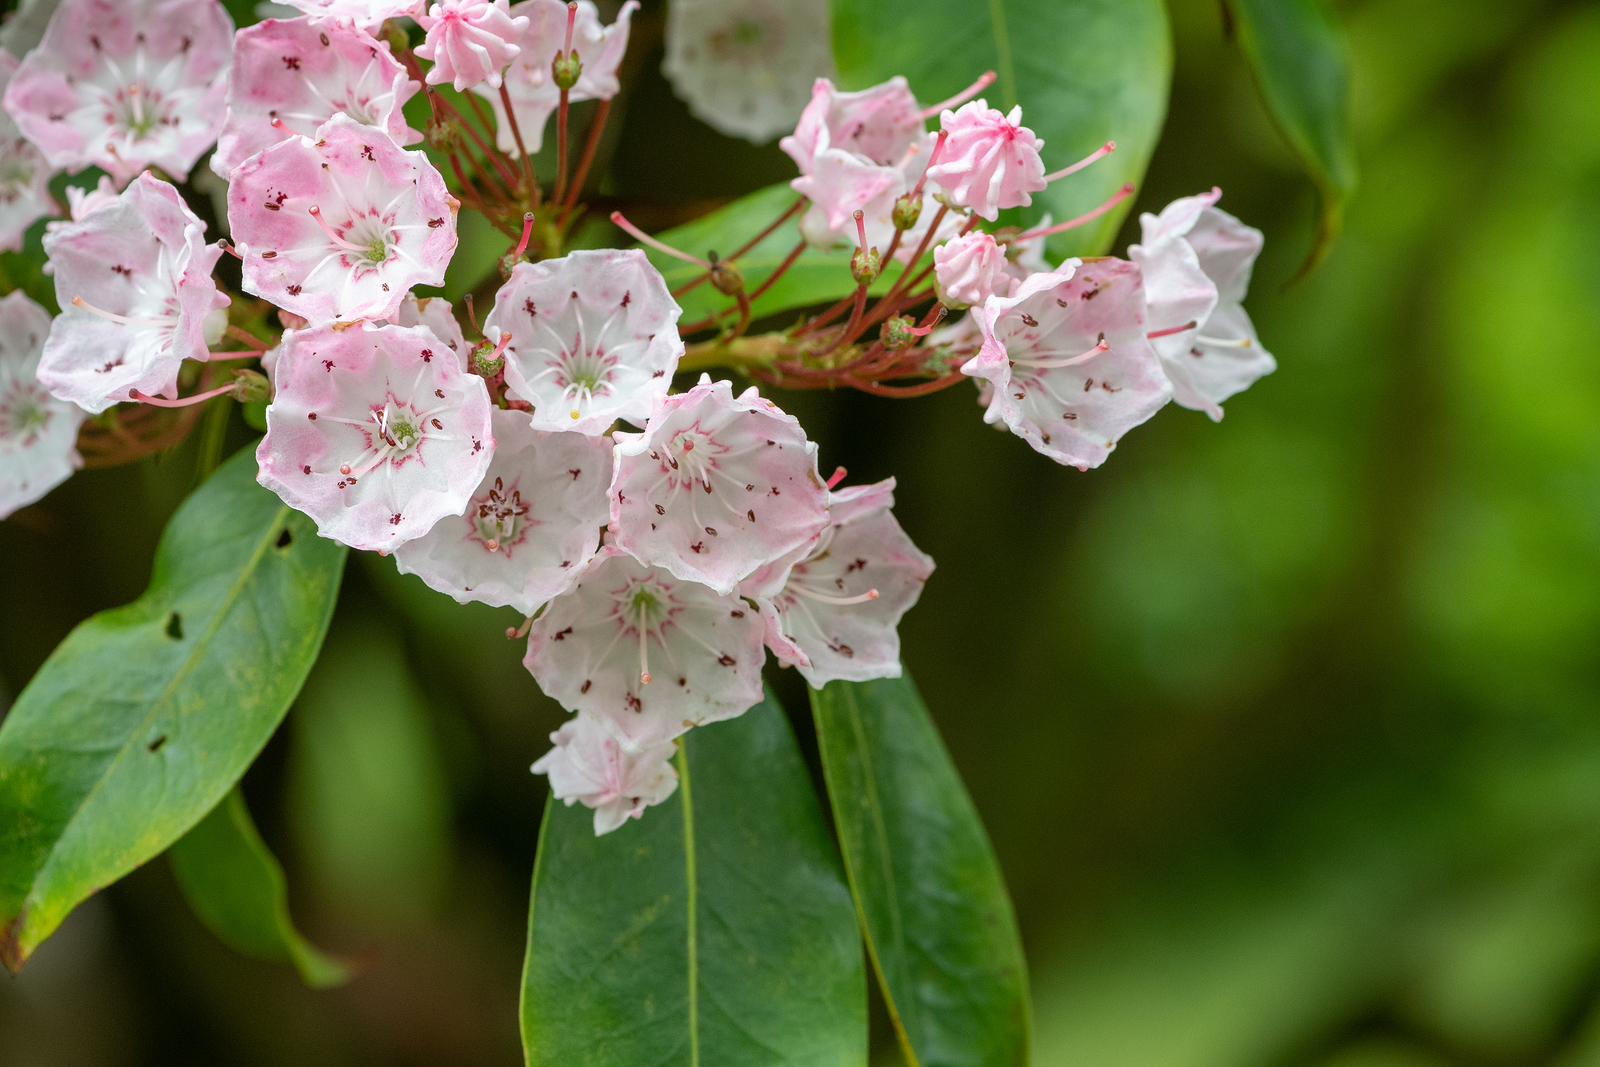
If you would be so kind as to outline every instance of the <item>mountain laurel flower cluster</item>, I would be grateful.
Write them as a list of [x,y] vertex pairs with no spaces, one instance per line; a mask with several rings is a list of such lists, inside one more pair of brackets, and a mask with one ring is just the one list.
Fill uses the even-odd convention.
[[[1117,209],[1131,185],[1082,217],[1025,228],[996,222],[1116,147],[1049,143],[981,97],[992,73],[951,99],[924,106],[904,78],[844,93],[808,61],[772,74],[794,0],[726,33],[727,4],[674,2],[667,72],[696,110],[755,140],[777,135],[796,168],[791,206],[730,256],[670,246],[613,212],[615,229],[646,247],[573,249],[580,222],[588,245],[602,219],[588,211],[610,145],[603,133],[638,4],[629,0],[606,25],[591,0],[296,0],[301,15],[235,29],[218,0],[60,0],[36,49],[0,59],[0,245],[15,249],[39,218],[58,315],[18,291],[0,300],[0,517],[32,503],[83,465],[122,463],[173,447],[205,411],[258,410],[257,479],[334,542],[392,557],[395,567],[455,600],[506,608],[528,672],[572,715],[535,765],[559,800],[592,808],[595,833],[609,833],[675,793],[682,734],[741,714],[761,701],[768,653],[815,687],[901,675],[899,625],[935,569],[894,516],[894,479],[851,487],[819,467],[819,447],[771,395],[782,389],[854,389],[884,398],[912,398],[973,380],[985,418],[1061,464],[1089,470],[1170,400],[1220,420],[1221,404],[1275,368],[1242,305],[1262,235],[1218,208],[1218,189],[1146,214],[1130,257],[1045,258],[1046,239]],[[848,258],[818,308],[775,303],[774,282],[815,249]],[[504,257],[470,246],[463,208],[516,244]],[[778,266],[739,258],[784,226],[795,248]],[[554,120],[555,179],[541,182],[532,163]],[[670,287],[653,255],[693,263],[693,278]],[[215,201],[186,179],[201,164],[227,184]],[[766,82],[730,112],[726,85],[760,75]],[[207,217],[226,224],[226,239],[208,239]],[[703,285],[689,320],[679,301]],[[67,171],[64,204],[48,182]],[[794,311],[793,324],[751,332]],[[571,107],[590,101],[575,131]]]

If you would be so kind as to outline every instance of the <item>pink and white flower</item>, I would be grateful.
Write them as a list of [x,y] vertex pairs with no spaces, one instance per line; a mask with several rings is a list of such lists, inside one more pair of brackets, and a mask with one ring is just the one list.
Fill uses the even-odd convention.
[[[102,175],[94,189],[88,190],[74,186],[67,186],[66,191],[71,221],[80,221],[90,212],[116,202],[121,194],[109,176]],[[52,229],[60,227],[61,223],[51,223],[46,225]]]
[[751,388],[736,399],[727,380],[713,382],[705,375],[690,391],[659,398],[642,433],[613,433],[616,444],[609,530],[617,546],[647,564],[664,569],[680,579],[702,582],[720,593],[732,593],[753,571],[807,543],[827,526],[827,489],[817,472],[815,443],[808,441],[797,420]]
[[1003,424],[1037,450],[1061,463],[1084,469],[1101,464],[1125,432],[1145,421],[1171,399],[1172,389],[1146,336],[1140,268],[1123,260],[1103,260],[1065,271],[1034,275],[1018,285],[1010,297],[994,297],[971,313],[984,339],[979,353],[960,368],[965,374],[987,380],[993,387],[984,421]]
[[802,174],[815,173],[820,155],[831,150],[850,153],[876,165],[892,167],[898,164],[912,148],[923,144],[927,137],[922,111],[904,77],[898,76],[863,91],[839,92],[828,78],[817,78],[813,85],[811,98],[801,115],[794,132],[779,141],[779,147],[794,159]]
[[[9,114],[0,110],[0,249],[20,251],[26,231],[37,219],[58,213],[58,207],[49,190],[52,169],[38,148],[24,136]],[[0,51],[0,93],[8,85],[18,66],[18,61],[8,53]]]
[[404,146],[421,141],[422,134],[408,127],[401,107],[421,88],[390,53],[389,42],[377,40],[345,18],[298,18],[286,20],[269,19],[237,32],[227,97],[227,117],[209,166],[224,179],[248,158],[295,135],[311,136],[335,114],[344,114],[356,122],[385,130],[396,144]]
[[394,556],[401,573],[417,573],[429,586],[463,603],[475,601],[496,606],[512,606],[527,616],[566,588],[599,546],[600,530],[608,518],[607,491],[612,465],[610,437],[533,431],[520,411],[491,410],[495,455],[463,515],[442,519],[429,533],[398,548]]
[[1005,269],[1007,259],[990,234],[980,231],[973,231],[948,241],[934,249],[935,274],[942,302],[949,306],[967,306],[981,304],[992,295],[1008,293],[1012,282]]
[[661,803],[675,791],[679,778],[671,762],[677,747],[670,741],[629,752],[599,721],[581,713],[550,735],[555,747],[533,764],[533,773],[548,774],[552,795],[569,806],[579,801],[594,811],[594,826],[596,837],[614,831],[631,818],[640,818],[645,808]]
[[762,700],[762,623],[757,611],[736,595],[722,595],[698,582],[681,580],[659,568],[646,566],[615,547],[607,546],[581,571],[572,590],[552,600],[531,626],[524,663],[546,694],[568,708],[601,719],[628,751],[638,752],[676,738],[691,727],[735,717]]
[[0,299],[0,519],[39,499],[83,465],[76,448],[77,434],[86,413],[77,405],[53,398],[36,379],[36,370],[52,320],[47,312],[18,289]]
[[468,353],[470,348],[449,302],[441,297],[417,297],[412,293],[408,293],[402,302],[394,322],[401,326],[425,326],[455,353],[462,368],[466,371]]
[[917,549],[892,515],[894,479],[872,485],[848,488],[830,494],[828,527],[791,567],[788,560],[762,569],[741,585],[741,593],[756,600],[762,611],[767,645],[781,660],[794,664],[815,689],[832,680],[860,681],[901,676],[898,621],[916,602],[934,567],[933,559]]
[[425,0],[284,0],[291,6],[309,14],[352,19],[356,25],[366,29],[374,29],[387,19],[407,15],[419,15]]
[[435,64],[425,77],[429,84],[451,83],[458,93],[483,83],[498,91],[502,83],[502,71],[520,52],[517,41],[529,25],[526,16],[511,17],[507,0],[445,0],[432,4],[427,14],[417,19],[426,32],[425,42],[416,49],[416,55]]
[[233,24],[220,3],[210,0],[63,0],[51,19],[40,47],[28,54],[5,92],[4,107],[53,167],[75,171],[93,164],[111,173],[121,185],[149,165],[158,166],[181,180],[216,139],[221,126]]
[[274,371],[275,396],[266,413],[267,432],[257,449],[258,481],[316,522],[320,534],[355,548],[388,551],[429,532],[440,519],[463,514],[487,471],[494,448],[488,393],[482,378],[463,372],[441,341],[426,329],[364,323],[360,327],[320,326],[284,334]]
[[243,262],[243,288],[317,324],[335,319],[394,318],[408,290],[415,285],[442,285],[447,264],[457,245],[456,216],[459,205],[423,152],[403,150],[383,131],[338,114],[318,129],[316,138],[292,137],[252,157],[233,172],[228,195],[230,227]]
[[[1180,406],[1205,412],[1216,422],[1223,417],[1221,402],[1277,368],[1273,356],[1263,348],[1243,304],[1255,259],[1263,246],[1263,234],[1214,206],[1222,192],[1215,190],[1172,202],[1158,215],[1142,214],[1143,244],[1130,246],[1129,255],[1144,271],[1149,324],[1153,332],[1177,330],[1152,339]],[[1176,329],[1190,322],[1197,324],[1190,329]]]
[[[529,20],[514,43],[521,49],[504,74],[504,87],[511,100],[524,146],[530,154],[539,151],[548,118],[559,107],[560,91],[552,76],[552,61],[565,49],[568,8],[563,0],[526,0],[509,8],[512,16]],[[627,48],[632,15],[638,8],[637,0],[626,0],[611,26],[603,26],[593,0],[578,0],[571,47],[577,53],[582,67],[579,78],[569,91],[569,102],[613,98],[619,90],[618,68]],[[496,83],[494,89],[479,85],[472,89],[489,102],[496,116],[498,149],[513,154],[518,146]]]
[[1046,189],[1043,164],[1039,152],[1044,142],[1027,127],[1020,125],[1021,109],[1019,104],[1008,114],[989,107],[982,98],[941,114],[941,127],[950,135],[938,161],[929,170],[928,179],[943,188],[951,205],[967,207],[990,222],[995,220],[1000,209],[1031,205],[1031,193]]
[[559,259],[517,264],[484,323],[485,332],[504,331],[511,337],[504,354],[508,395],[532,404],[531,426],[542,431],[570,430],[593,435],[604,433],[617,418],[641,426],[668,389],[684,347],[675,326],[681,312],[660,275],[641,250],[579,250]]
[[115,403],[133,400],[133,391],[176,398],[178,369],[184,359],[208,360],[210,345],[222,337],[228,301],[210,277],[222,249],[203,243],[204,223],[189,210],[173,186],[144,172],[114,201],[86,213],[81,221],[60,224],[42,239],[63,313],[53,321],[38,369],[39,381],[54,395],[98,414]]

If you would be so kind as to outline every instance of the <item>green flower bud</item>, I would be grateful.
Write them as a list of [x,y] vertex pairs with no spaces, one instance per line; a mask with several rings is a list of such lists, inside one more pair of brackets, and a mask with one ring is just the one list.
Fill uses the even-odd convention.
[[875,247],[864,250],[858,247],[852,257],[850,266],[853,278],[861,285],[870,285],[879,276],[881,269],[879,250]]
[[735,267],[718,259],[715,253],[707,253],[710,264],[710,282],[722,295],[735,296],[744,291],[744,280],[741,272]]
[[916,225],[921,213],[923,200],[920,194],[914,197],[908,193],[900,196],[895,202],[892,209],[892,220],[895,227],[901,231],[908,231]]
[[559,89],[571,90],[581,77],[582,65],[578,53],[574,50],[566,53],[558,52],[552,63],[552,73],[554,82]]
[[260,372],[248,369],[239,369],[234,372],[233,396],[242,403],[264,402],[269,399],[271,392],[269,380]]

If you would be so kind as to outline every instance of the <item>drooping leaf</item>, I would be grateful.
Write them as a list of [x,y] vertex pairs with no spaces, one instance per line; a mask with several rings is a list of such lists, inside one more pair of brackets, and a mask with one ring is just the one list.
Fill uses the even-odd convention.
[[913,683],[906,678],[865,683],[833,682],[811,696],[826,781],[846,867],[868,945],[902,1048],[913,1067],[990,1067],[1027,1064],[1031,1022],[1026,967],[1011,903],[986,833]]
[[352,976],[348,966],[316,949],[295,929],[288,911],[286,879],[280,865],[260,837],[240,791],[236,786],[211,812],[173,845],[168,855],[181,889],[200,920],[227,945],[244,954],[258,958],[292,962],[308,986],[324,988],[344,983]]
[[[836,62],[843,88],[862,89],[899,74],[906,76],[917,98],[930,106],[961,91],[989,69],[999,78],[983,95],[990,105],[1006,110],[1020,103],[1024,122],[1046,142],[1042,151],[1047,172],[1065,167],[1113,139],[1118,147],[1112,155],[1034,195],[1029,222],[1048,210],[1057,223],[1080,215],[1107,199],[1125,182],[1141,183],[1164,120],[1172,65],[1170,36],[1164,6],[1157,0],[830,0]],[[1051,238],[1049,247],[1059,255],[1101,254],[1107,250],[1132,200],[1097,221]]]
[[1357,171],[1348,115],[1350,77],[1347,50],[1334,16],[1322,0],[1223,0],[1241,50],[1248,61],[1266,106],[1318,188],[1321,208],[1314,242],[1300,273],[1308,272],[1323,258],[1342,225],[1345,206],[1356,185]]
[[[777,183],[750,194],[703,217],[654,236],[676,249],[704,258],[711,251],[727,259],[784,214],[800,197],[785,183]],[[772,286],[751,303],[753,319],[841,298],[857,288],[850,272],[850,250],[824,252],[808,247]],[[797,216],[791,217],[736,261],[748,292],[754,292],[800,244]],[[676,298],[683,309],[681,324],[690,324],[713,313],[735,308],[735,301],[705,283]],[[703,268],[646,247],[647,254],[672,289],[703,275]],[[870,290],[875,295],[886,293],[902,272],[897,262],[889,264]],[[921,265],[926,266],[932,259],[925,256]]]
[[750,1064],[845,1067],[866,1063],[867,1044],[864,964],[856,919],[819,803],[782,710],[771,696],[737,720],[693,729],[683,740],[676,763],[681,782],[676,795],[610,834],[596,838],[589,809],[547,802],[534,874],[522,1000],[522,1033],[529,1067],[636,1067],[641,1064],[745,1067]]
[[212,810],[243,773],[282,719],[317,655],[337,595],[346,548],[317,537],[311,521],[256,484],[254,454],[247,448],[229,460],[179,508],[162,535],[149,590],[133,604],[99,613],[73,630],[20,695],[0,729],[0,958],[15,971],[79,901],[163,851]]

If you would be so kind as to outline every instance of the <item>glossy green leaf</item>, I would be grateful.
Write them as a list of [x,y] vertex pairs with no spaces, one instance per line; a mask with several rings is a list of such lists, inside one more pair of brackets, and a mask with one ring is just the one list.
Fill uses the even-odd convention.
[[811,696],[826,781],[846,867],[873,963],[907,1060],[915,1067],[996,1067],[1028,1063],[1031,1023],[1026,967],[1013,910],[996,859],[976,811],[912,682],[906,678],[865,683],[833,682]]
[[866,989],[861,943],[847,888],[817,798],[782,710],[771,697],[738,719],[689,731],[675,760],[681,782],[674,796],[608,835],[596,838],[589,809],[548,801],[535,866],[522,1000],[522,1031],[528,1064],[573,1067],[806,1065],[841,1067],[866,1064]]
[[[714,251],[724,258],[732,255],[788,211],[800,197],[785,182],[756,191],[708,215],[654,236],[666,244],[701,258]],[[826,252],[808,247],[772,286],[751,303],[753,319],[839,299],[857,287],[850,273],[850,250]],[[743,275],[747,292],[754,292],[800,244],[797,215],[788,219],[735,263]],[[681,322],[687,325],[713,313],[736,309],[736,301],[704,283],[676,298],[683,309]],[[646,247],[647,255],[673,289],[705,273],[703,268]],[[900,277],[901,265],[892,262],[869,291],[881,295]],[[923,266],[932,261],[925,256]]]
[[344,964],[314,948],[294,927],[288,909],[286,881],[283,870],[258,833],[240,790],[235,786],[218,806],[172,846],[168,855],[182,891],[200,920],[227,945],[244,954],[262,959],[291,961],[309,986],[323,988],[345,983],[352,974]]
[[[1020,103],[1024,122],[1043,139],[1046,170],[1062,169],[1113,139],[1119,147],[1111,156],[1035,195],[1028,221],[1048,210],[1057,222],[1076,217],[1104,201],[1125,182],[1140,183],[1163,125],[1172,67],[1170,35],[1162,0],[830,0],[835,54],[843,87],[858,90],[903,74],[919,100],[932,104],[959,92],[989,69],[999,78],[983,95],[990,105],[1007,110]],[[1050,249],[1058,255],[1105,253],[1132,201],[1092,223],[1051,238]]]
[[99,613],[73,630],[20,695],[0,729],[0,955],[14,971],[78,902],[164,850],[213,809],[244,772],[282,719],[317,655],[336,599],[346,549],[316,536],[314,523],[256,484],[254,454],[247,448],[231,458],[179,508],[162,535],[148,591],[133,604]]
[[1350,88],[1349,62],[1345,43],[1334,16],[1322,0],[1223,0],[1238,43],[1251,67],[1259,90],[1273,118],[1318,187],[1321,207],[1315,239],[1301,273],[1310,270],[1322,259],[1342,225],[1345,206],[1356,185],[1357,171],[1348,115]]

